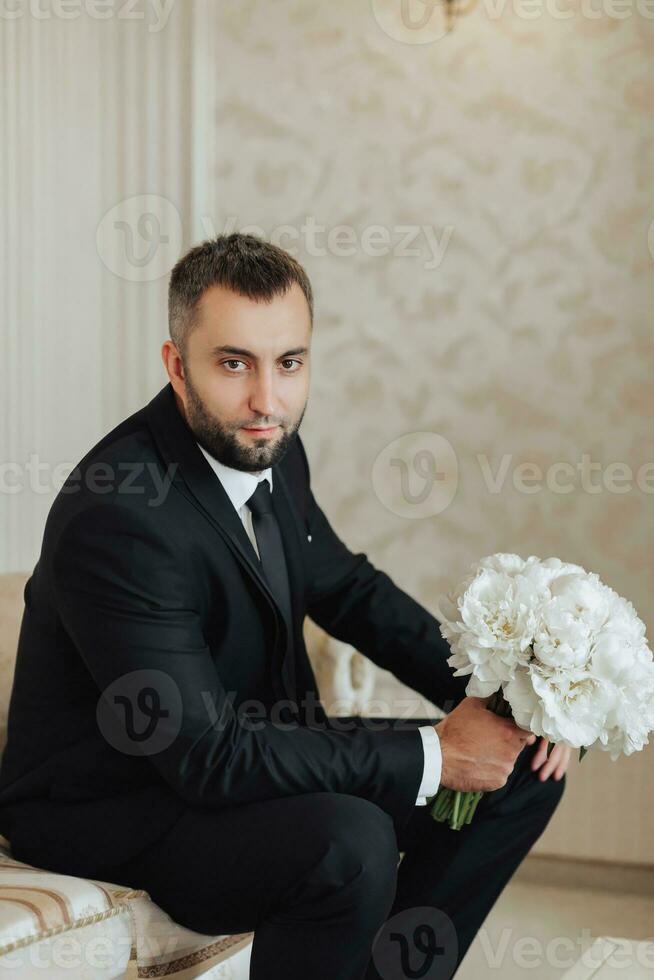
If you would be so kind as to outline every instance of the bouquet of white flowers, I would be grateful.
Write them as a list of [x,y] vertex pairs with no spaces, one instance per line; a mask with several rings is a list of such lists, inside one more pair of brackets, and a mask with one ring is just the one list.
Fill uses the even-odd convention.
[[[643,625],[632,604],[582,567],[552,558],[541,560],[533,555],[525,560],[515,554],[495,554],[475,562],[459,588],[438,599],[437,610],[441,632],[453,651],[447,662],[458,676],[471,674],[465,695],[490,698],[486,708],[514,720],[519,727],[549,739],[548,755],[556,742],[578,748],[580,761],[589,747],[596,744],[615,759],[642,749],[654,727],[654,665]],[[471,820],[482,792],[460,792],[441,787],[432,799],[431,816],[457,830]]]

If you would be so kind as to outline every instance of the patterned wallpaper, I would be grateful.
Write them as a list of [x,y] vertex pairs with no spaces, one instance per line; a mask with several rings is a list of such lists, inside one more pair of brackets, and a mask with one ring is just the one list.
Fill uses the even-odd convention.
[[[652,549],[654,486],[652,301],[654,297],[654,118],[654,4],[580,0],[470,3],[445,37],[441,7],[410,0],[317,4],[279,0],[269,8],[247,0],[215,9],[213,27],[215,127],[208,163],[214,196],[206,228],[217,231],[254,225],[296,253],[312,277],[317,298],[311,397],[303,428],[318,498],[350,548],[361,549],[425,604],[479,555],[499,550],[565,557],[595,570],[635,603],[654,641]],[[412,508],[411,500],[427,491],[434,460],[442,480],[430,478],[436,499]],[[374,462],[384,453],[404,463],[382,467]],[[402,468],[409,495],[398,491]]]

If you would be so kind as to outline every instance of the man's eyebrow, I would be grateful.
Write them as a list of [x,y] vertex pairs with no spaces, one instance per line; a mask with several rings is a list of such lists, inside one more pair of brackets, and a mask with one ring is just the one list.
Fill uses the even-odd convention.
[[[258,360],[257,355],[246,349],[228,345],[215,346],[210,350],[210,354],[214,356],[229,354],[244,356],[256,361]],[[285,358],[296,355],[303,355],[308,353],[308,347],[298,347],[285,352],[278,357]]]

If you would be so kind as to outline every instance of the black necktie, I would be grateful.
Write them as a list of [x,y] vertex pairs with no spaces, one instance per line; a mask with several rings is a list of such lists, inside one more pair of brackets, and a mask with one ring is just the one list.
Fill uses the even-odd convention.
[[296,698],[292,625],[292,613],[288,572],[279,524],[272,507],[272,498],[268,480],[264,479],[259,482],[256,490],[246,502],[252,513],[252,520],[264,576],[281,609],[286,621],[288,641],[282,669],[293,697]]

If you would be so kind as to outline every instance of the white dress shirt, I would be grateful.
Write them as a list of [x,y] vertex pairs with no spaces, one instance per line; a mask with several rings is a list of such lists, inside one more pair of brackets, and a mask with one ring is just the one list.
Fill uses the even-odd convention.
[[[259,552],[254,531],[251,512],[246,503],[255,491],[259,482],[268,479],[272,493],[272,469],[268,468],[256,473],[244,471],[229,467],[214,458],[197,442],[199,448],[216,474],[241,520],[258,556]],[[440,742],[435,728],[431,725],[418,727],[422,739],[424,756],[423,775],[415,805],[426,805],[428,796],[434,795],[439,788],[442,765]]]

